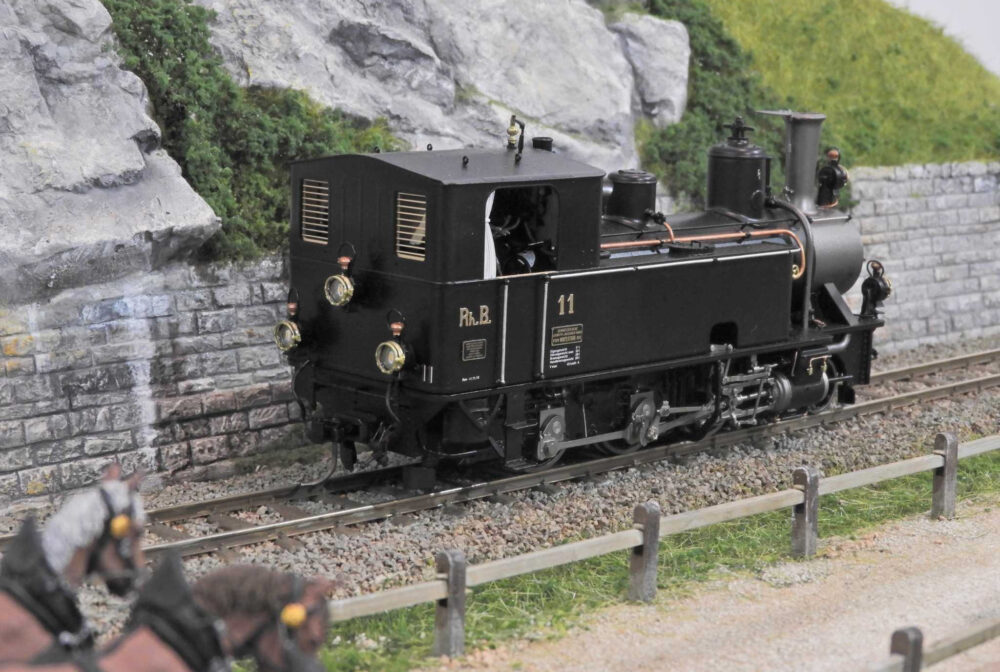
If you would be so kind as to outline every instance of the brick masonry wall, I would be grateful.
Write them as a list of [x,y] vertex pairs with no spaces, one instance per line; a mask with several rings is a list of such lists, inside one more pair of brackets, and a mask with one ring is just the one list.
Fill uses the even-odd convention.
[[45,303],[0,308],[0,501],[76,488],[92,482],[105,464],[117,458],[129,470],[136,468],[194,478],[225,474],[220,465],[294,440],[299,409],[292,397],[290,372],[272,341],[272,328],[285,312],[287,285],[284,263],[276,258],[245,266],[172,266],[164,270],[62,292]]
[[[1000,163],[967,163],[851,169],[852,196],[858,203],[851,212],[860,220],[866,258],[883,260],[895,292],[885,304],[886,327],[876,332],[876,347],[883,352],[898,351],[929,344],[1000,335]],[[859,282],[849,296],[854,306],[860,306]]]
[[[175,265],[162,270],[60,292],[43,303],[0,307],[0,502],[76,488],[92,482],[105,464],[117,458],[130,470],[139,466],[164,478],[200,478],[226,475],[236,460],[297,442],[299,408],[292,398],[290,372],[272,341],[272,327],[284,313],[288,277],[283,261],[275,258],[248,265]],[[877,346],[884,352],[931,343],[1000,334],[1000,164],[967,163],[889,168],[857,168],[852,171],[853,197],[859,201],[853,212],[861,224],[868,258],[879,258],[885,263],[896,290],[886,305],[887,327],[877,332]],[[851,300],[861,304],[856,287]]]

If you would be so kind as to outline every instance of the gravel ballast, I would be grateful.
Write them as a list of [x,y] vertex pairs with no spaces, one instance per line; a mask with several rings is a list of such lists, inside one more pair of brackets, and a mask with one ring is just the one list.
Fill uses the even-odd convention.
[[[656,499],[665,513],[674,513],[787,488],[794,468],[810,464],[826,475],[851,471],[930,452],[936,432],[953,431],[963,439],[1000,432],[1000,390],[995,389],[844,422],[829,428],[818,428],[696,456],[677,463],[660,463],[603,475],[594,479],[508,495],[506,502],[481,501],[359,526],[346,533],[325,532],[298,537],[306,548],[291,553],[270,542],[239,550],[246,562],[265,563],[281,569],[323,575],[335,580],[335,597],[344,597],[433,578],[433,553],[446,548],[463,549],[471,564],[521,554],[575,538],[594,536],[629,527],[635,503]],[[219,482],[176,484],[147,495],[147,506],[152,507],[265,488],[322,476],[324,463],[268,468]],[[963,345],[938,346],[879,360],[880,371],[999,346],[1000,338]],[[97,590],[87,589],[83,598],[98,627],[112,630],[124,617],[126,605]],[[193,577],[225,563],[219,555],[189,558],[185,565]],[[273,519],[272,513],[264,508],[239,514],[250,523]],[[201,520],[186,528],[193,533],[208,531]],[[945,377],[956,380],[971,376],[953,371]],[[351,499],[362,501],[376,497],[351,493]],[[901,391],[922,383],[896,383]]]

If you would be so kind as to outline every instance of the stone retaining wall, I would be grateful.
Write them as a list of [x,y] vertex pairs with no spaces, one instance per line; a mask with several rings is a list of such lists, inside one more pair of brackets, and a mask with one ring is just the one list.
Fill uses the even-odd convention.
[[287,443],[300,409],[291,396],[291,376],[272,340],[273,325],[285,312],[287,285],[284,264],[275,258],[244,267],[175,265],[164,270],[62,292],[46,303],[0,308],[0,499],[49,493],[79,487],[93,481],[105,463],[118,458],[129,471],[139,466],[150,472],[179,472],[188,479],[226,473],[217,467],[229,458],[249,456],[275,444]]
[[[105,463],[117,458],[129,469],[139,467],[180,478],[223,476],[233,467],[233,460],[294,442],[299,408],[292,398],[290,373],[272,342],[272,327],[285,311],[287,276],[282,260],[269,259],[249,265],[171,266],[166,269],[61,292],[44,302],[0,309],[0,501],[76,488],[94,480]],[[1000,164],[971,163],[893,168],[860,168],[852,171],[853,191],[869,257],[885,262],[896,291],[886,305],[887,327],[877,333],[877,346],[884,351],[1000,333]]]
[[[876,333],[877,348],[885,352],[903,350],[927,344],[1000,335],[1000,163],[972,163],[913,165],[896,167],[858,168],[851,171],[852,197],[858,201],[852,212],[861,222],[866,258],[882,259],[895,289],[885,306],[886,327]],[[851,295],[857,306],[861,304],[857,286]]]

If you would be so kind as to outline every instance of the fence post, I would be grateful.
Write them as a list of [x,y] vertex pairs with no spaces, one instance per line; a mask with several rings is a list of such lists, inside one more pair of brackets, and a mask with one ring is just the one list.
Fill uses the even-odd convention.
[[627,596],[629,600],[650,602],[655,598],[657,587],[657,575],[660,517],[661,511],[658,502],[650,501],[636,506],[634,510],[634,524],[642,530],[643,544],[632,548],[630,554],[630,582]]
[[818,491],[819,475],[814,467],[800,467],[795,470],[793,477],[793,484],[804,492],[804,502],[795,506],[793,510],[792,529],[792,555],[799,557],[810,557],[815,555],[817,549],[818,529]]
[[953,518],[955,514],[956,498],[956,484],[958,457],[958,442],[956,436],[951,433],[938,433],[935,439],[935,448],[934,453],[942,456],[944,460],[943,466],[934,470],[931,518]]
[[454,657],[462,655],[464,651],[464,632],[466,577],[466,560],[463,551],[453,549],[440,552],[436,554],[436,571],[443,576],[447,584],[447,598],[438,601],[436,607],[433,655]]
[[896,630],[891,636],[890,654],[898,654],[904,657],[902,672],[920,672],[922,665],[922,633],[918,628],[912,626]]

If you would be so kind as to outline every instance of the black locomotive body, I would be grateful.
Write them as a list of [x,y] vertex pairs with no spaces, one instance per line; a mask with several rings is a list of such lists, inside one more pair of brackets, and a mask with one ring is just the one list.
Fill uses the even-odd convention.
[[819,115],[786,114],[791,152],[813,152],[809,175],[778,198],[769,193],[769,158],[748,141],[740,119],[731,138],[710,151],[709,210],[668,219],[654,212],[656,179],[641,171],[619,171],[606,188],[604,172],[551,151],[551,140],[537,139],[533,147],[347,155],[297,162],[292,168],[291,277],[288,319],[276,326],[276,339],[295,367],[295,389],[315,441],[335,441],[348,461],[356,444],[436,460],[498,460],[514,470],[545,467],[569,449],[591,445],[610,452],[633,451],[653,441],[697,437],[726,426],[743,426],[820,408],[834,399],[852,403],[854,385],[869,382],[873,330],[882,325],[875,307],[889,292],[879,264],[871,263],[861,315],[854,315],[841,296],[856,280],[863,264],[859,231],[848,216],[813,205]]

